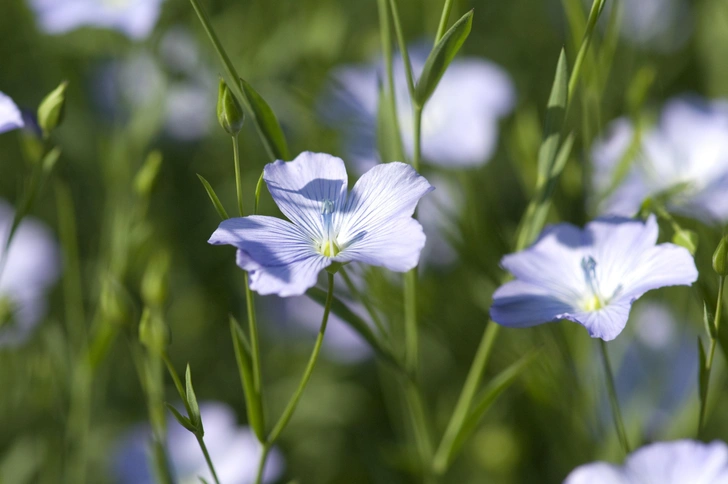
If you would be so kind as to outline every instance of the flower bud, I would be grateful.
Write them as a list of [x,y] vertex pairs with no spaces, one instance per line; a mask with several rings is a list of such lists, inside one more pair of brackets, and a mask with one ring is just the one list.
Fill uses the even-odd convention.
[[143,276],[141,286],[141,292],[142,298],[146,305],[150,307],[162,307],[165,303],[167,296],[168,284],[167,277],[170,265],[170,256],[165,252],[159,252],[150,262]]
[[142,316],[139,327],[139,341],[151,352],[159,355],[164,354],[169,343],[169,331],[162,318],[154,314],[149,310],[145,310]]
[[728,266],[727,262],[728,252],[728,236],[723,236],[714,253],[712,261],[714,271],[719,275],[724,277],[728,275]]
[[217,107],[217,115],[219,123],[228,134],[235,135],[241,130],[244,122],[244,112],[225,82],[221,77],[219,84],[219,89]]
[[144,163],[136,175],[134,182],[134,187],[137,194],[141,197],[145,198],[149,197],[160,170],[163,159],[160,151],[156,150],[149,153]]
[[38,122],[43,132],[46,137],[55,129],[60,125],[64,118],[65,106],[65,92],[68,84],[65,80],[59,86],[46,96],[40,104],[38,110]]

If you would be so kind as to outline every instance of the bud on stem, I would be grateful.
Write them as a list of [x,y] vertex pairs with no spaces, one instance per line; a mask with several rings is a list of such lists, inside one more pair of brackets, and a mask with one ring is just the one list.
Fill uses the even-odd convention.
[[728,275],[728,265],[727,261],[728,255],[728,236],[723,236],[715,251],[713,255],[712,262],[713,268],[716,273],[721,276],[724,277]]
[[244,122],[244,112],[225,82],[221,77],[219,82],[219,86],[217,108],[217,116],[220,124],[227,133],[234,136],[241,130]]
[[43,132],[44,137],[48,137],[52,131],[58,127],[63,120],[65,111],[65,92],[68,84],[65,80],[55,89],[44,98],[40,104],[37,112],[38,118],[38,122]]

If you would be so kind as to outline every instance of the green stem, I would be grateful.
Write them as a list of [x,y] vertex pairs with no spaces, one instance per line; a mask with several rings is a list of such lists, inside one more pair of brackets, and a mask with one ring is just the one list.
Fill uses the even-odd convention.
[[421,162],[421,135],[422,113],[423,108],[415,105],[413,100],[413,125],[414,129],[413,134],[414,143],[412,165],[419,174]]
[[706,375],[706,382],[705,395],[701,402],[699,417],[699,433],[702,432],[705,422],[705,418],[707,407],[707,400],[710,377],[715,352],[718,340],[718,332],[720,327],[720,323],[722,310],[722,304],[725,282],[725,277],[720,276],[719,281],[718,293],[715,314],[713,324],[716,336],[710,338],[710,346],[706,361],[705,371]]
[[289,422],[301,398],[316,365],[322,344],[334,295],[334,275],[329,273],[328,276],[328,289],[321,326],[310,358],[299,385],[280,418],[274,427],[266,442],[266,446],[272,446],[278,438]]
[[250,336],[251,350],[251,356],[253,368],[254,382],[256,393],[256,398],[260,399],[262,394],[262,381],[259,342],[256,314],[253,295],[249,282],[249,274],[245,271],[245,281],[247,314],[248,318]]
[[262,484],[264,475],[266,461],[271,447],[267,444],[263,444],[261,451],[261,456],[260,456],[255,484]]
[[445,2],[441,16],[434,44],[436,45],[441,40],[445,33],[447,29],[447,25],[452,7],[453,1],[451,0],[445,0]]
[[216,484],[220,484],[220,482],[215,469],[207,448],[205,444],[202,436],[196,433],[195,435],[199,444],[211,473]]
[[368,297],[360,292],[342,266],[339,272],[342,276],[347,287],[355,299],[361,301],[380,333],[380,335],[386,338],[388,334],[380,317]]
[[[604,6],[606,0],[594,0],[590,12],[585,33],[575,61],[573,70],[569,80],[568,89],[568,101],[570,105],[575,90],[578,84],[584,60],[591,42],[592,34],[597,21]],[[568,103],[567,108],[568,111]]]
[[228,76],[228,83],[239,102],[243,105],[249,116],[254,123],[258,132],[260,138],[270,159],[274,160],[277,158],[273,149],[270,143],[263,133],[251,104],[240,84],[240,77],[213,28],[206,12],[198,0],[190,0],[191,3],[203,27],[211,41],[223,64]]
[[244,215],[243,203],[242,184],[242,178],[240,166],[239,143],[237,134],[232,136],[235,174],[236,190],[239,214],[242,218]]
[[404,161],[404,150],[399,127],[399,116],[397,110],[396,96],[393,69],[393,57],[389,10],[386,0],[378,0],[378,6],[380,25],[380,31],[383,54],[385,65],[389,107],[390,114],[395,129],[393,134],[396,142],[397,155]]
[[600,347],[605,374],[608,392],[614,421],[619,440],[625,454],[630,454],[630,449],[621,413],[612,370],[605,341],[600,339]]
[[421,394],[416,382],[407,376],[405,379],[405,395],[409,410],[415,443],[418,451],[423,476],[426,482],[431,482],[434,478],[430,464],[432,460],[433,449],[424,406]]
[[416,306],[417,301],[416,297],[417,267],[404,274],[404,307],[405,312],[404,316],[405,322],[405,366],[408,374],[414,377],[417,373],[418,359],[418,330]]
[[415,84],[414,77],[403,31],[401,25],[396,0],[389,0],[389,2],[392,14],[392,18],[403,62],[405,69],[409,93],[414,105],[415,93]]
[[433,467],[436,474],[442,474],[448,469],[451,449],[455,444],[456,439],[469,413],[481,382],[497,336],[500,330],[500,326],[491,321],[486,328],[470,369],[465,381],[463,388],[452,415],[438,448],[433,461]]

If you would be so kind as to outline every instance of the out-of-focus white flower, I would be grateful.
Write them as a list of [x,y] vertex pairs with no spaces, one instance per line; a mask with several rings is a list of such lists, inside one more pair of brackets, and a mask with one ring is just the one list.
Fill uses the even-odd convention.
[[152,31],[160,15],[162,0],[30,0],[31,5],[35,12],[41,29],[50,34],[62,34],[85,26],[116,30],[133,39],[140,40],[146,38]]
[[183,141],[194,141],[207,135],[215,124],[215,109],[217,97],[217,87],[216,80],[202,62],[196,42],[184,28],[174,27],[165,33],[160,44],[160,63],[148,53],[139,54],[122,61],[116,61],[102,71],[97,88],[99,101],[115,112],[126,106],[131,110],[150,110],[160,115],[164,131],[173,138]]
[[454,182],[442,176],[434,175],[429,178],[435,189],[430,196],[425,197],[421,200],[418,212],[418,219],[422,226],[426,237],[426,244],[421,257],[426,264],[441,268],[454,264],[459,255],[452,245],[453,238],[457,239],[459,231],[457,224],[458,214],[464,205],[465,200],[462,192]]
[[[474,58],[458,58],[451,63],[433,95],[424,108],[422,122],[422,154],[425,161],[432,164],[447,167],[477,166],[486,163],[494,152],[498,137],[498,120],[512,110],[515,103],[515,91],[511,80],[502,68],[486,60]],[[354,162],[359,173],[363,173],[379,161],[376,152],[376,125],[378,106],[379,79],[384,79],[381,62],[367,65],[338,67],[332,74],[333,82],[322,109],[324,116],[337,126],[345,126],[348,156]],[[404,67],[400,56],[395,56],[394,72],[398,117],[405,149],[411,156],[413,149],[412,115]],[[420,48],[412,48],[409,53],[415,75],[419,75],[426,61],[427,51]]]
[[21,113],[17,106],[10,97],[0,92],[0,133],[2,133],[19,128],[23,128],[24,124]]
[[[225,404],[213,402],[204,402],[199,405],[205,431],[204,440],[220,480],[224,484],[252,484],[255,479],[261,451],[261,446],[250,428],[238,426],[234,412]],[[170,417],[167,441],[169,460],[178,482],[182,484],[200,483],[199,476],[211,483],[214,482],[195,436]],[[153,472],[149,465],[149,446],[151,431],[147,425],[142,425],[130,431],[122,440],[115,464],[118,477],[122,484],[155,484]],[[276,448],[269,455],[264,473],[264,482],[274,482],[282,473],[284,466],[283,458]]]
[[[594,168],[593,182],[597,196],[602,200],[597,209],[603,213],[633,216],[647,197],[661,196],[666,198],[667,209],[708,222],[724,222],[728,220],[728,103],[724,101],[708,102],[694,98],[677,98],[667,103],[657,125],[643,133],[631,159],[628,153],[635,137],[635,131],[629,120],[619,119],[612,123],[605,138],[597,142],[592,149]],[[623,162],[629,162],[629,169],[610,194],[609,190],[620,172]]]
[[15,345],[24,342],[45,313],[46,307],[45,294],[58,278],[60,270],[60,260],[58,247],[49,230],[39,221],[26,217],[16,231],[7,254],[3,251],[13,221],[14,209],[0,198],[0,260],[5,256],[5,266],[0,276],[0,346]]
[[709,444],[691,440],[681,440],[670,442],[658,442],[642,447],[628,456],[623,467],[603,462],[597,462],[577,467],[566,479],[563,484],[728,484],[728,445],[717,440]]

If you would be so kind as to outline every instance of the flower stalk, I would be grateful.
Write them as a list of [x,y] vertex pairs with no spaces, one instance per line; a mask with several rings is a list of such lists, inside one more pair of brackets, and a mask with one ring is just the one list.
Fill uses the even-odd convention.
[[620,409],[613,373],[609,359],[607,346],[605,340],[600,340],[599,342],[602,361],[604,369],[609,397],[615,426],[620,443],[626,455],[631,452],[627,436]]

